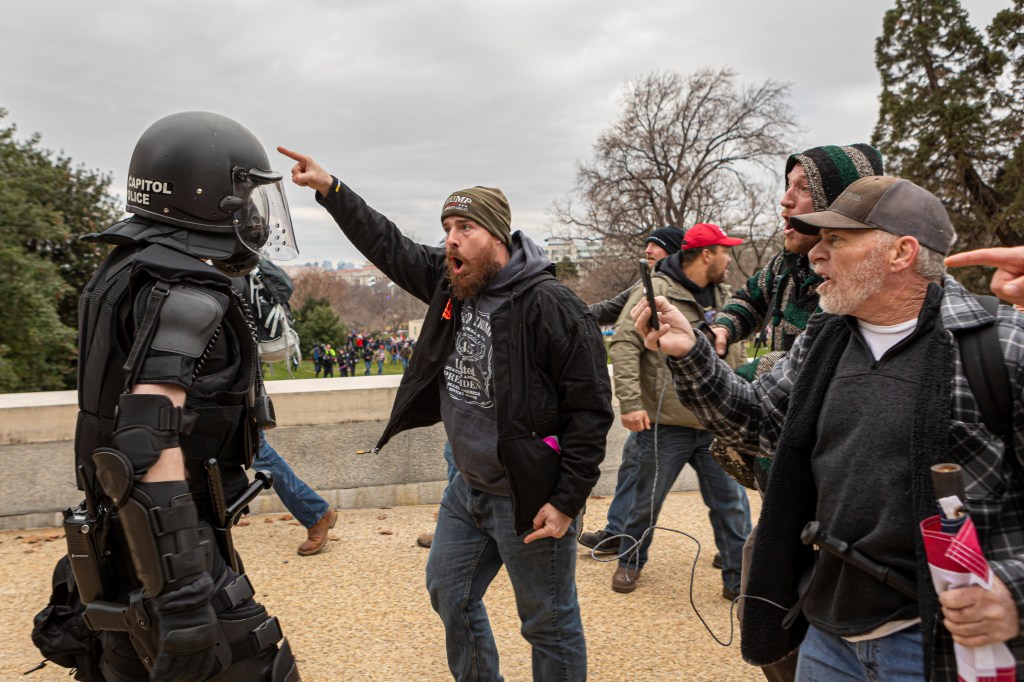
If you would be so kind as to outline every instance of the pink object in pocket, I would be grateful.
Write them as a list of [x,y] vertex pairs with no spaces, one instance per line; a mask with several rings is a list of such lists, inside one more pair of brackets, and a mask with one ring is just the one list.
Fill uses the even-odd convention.
[[542,439],[543,442],[553,449],[556,453],[560,453],[560,445],[558,437],[556,435],[552,435]]

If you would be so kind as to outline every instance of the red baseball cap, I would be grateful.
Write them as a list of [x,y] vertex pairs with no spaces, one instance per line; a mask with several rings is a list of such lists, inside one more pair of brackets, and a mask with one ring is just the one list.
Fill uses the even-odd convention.
[[720,227],[714,224],[700,223],[695,225],[686,232],[684,238],[684,249],[703,248],[716,245],[729,246],[735,246],[743,243],[743,239],[728,237]]

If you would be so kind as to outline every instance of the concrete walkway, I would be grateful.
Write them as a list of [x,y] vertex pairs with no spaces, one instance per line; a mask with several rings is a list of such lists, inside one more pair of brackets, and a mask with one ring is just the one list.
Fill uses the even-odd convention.
[[[252,516],[236,532],[236,540],[260,600],[279,618],[297,656],[304,682],[441,682],[452,679],[446,668],[443,627],[431,609],[423,580],[428,551],[414,545],[416,535],[432,527],[435,505],[343,511],[325,551],[313,557],[299,557],[294,553],[305,532],[285,515]],[[742,662],[737,644],[726,648],[716,643],[698,619],[690,602],[690,571],[697,559],[692,601],[719,639],[728,640],[730,619],[729,603],[722,599],[720,575],[710,565],[714,542],[706,513],[698,493],[672,493],[662,512],[662,525],[691,533],[703,546],[698,559],[694,540],[666,531],[657,531],[647,566],[635,592],[626,596],[609,590],[613,564],[598,563],[581,549],[578,556],[577,582],[588,648],[590,682],[732,681],[753,682],[764,679],[759,670]],[[60,530],[0,531],[0,630],[8,635],[0,651],[0,681],[66,682],[67,670],[50,665],[28,677],[20,676],[41,660],[29,638],[33,615],[45,604],[53,565],[64,550]],[[503,674],[508,682],[531,680],[530,649],[520,635],[513,594],[503,570],[492,584],[485,599],[501,657]],[[602,525],[609,499],[590,499],[585,526],[592,529]],[[760,501],[753,494],[750,505],[756,515]]]

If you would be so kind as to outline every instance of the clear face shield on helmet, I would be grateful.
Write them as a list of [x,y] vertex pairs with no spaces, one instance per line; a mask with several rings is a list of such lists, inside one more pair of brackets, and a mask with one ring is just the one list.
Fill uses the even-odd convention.
[[234,190],[232,196],[226,197],[221,203],[222,208],[234,211],[233,221],[237,238],[244,247],[263,257],[277,261],[286,261],[294,258],[299,254],[280,173],[255,168],[249,169],[236,168],[233,172]]

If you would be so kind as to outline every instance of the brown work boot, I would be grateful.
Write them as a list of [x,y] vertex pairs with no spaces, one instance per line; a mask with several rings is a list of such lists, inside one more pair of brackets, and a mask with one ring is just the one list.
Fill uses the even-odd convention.
[[636,583],[640,576],[641,570],[639,569],[635,570],[621,566],[618,566],[614,574],[612,580],[612,590],[618,593],[632,593],[636,588]]
[[307,556],[315,554],[322,550],[326,544],[328,539],[328,530],[334,528],[338,516],[337,511],[333,509],[329,509],[320,520],[308,529],[307,539],[298,547],[298,554],[302,556]]
[[416,540],[416,544],[421,547],[429,549],[431,547],[434,534],[432,531],[427,533],[423,533],[418,536]]

